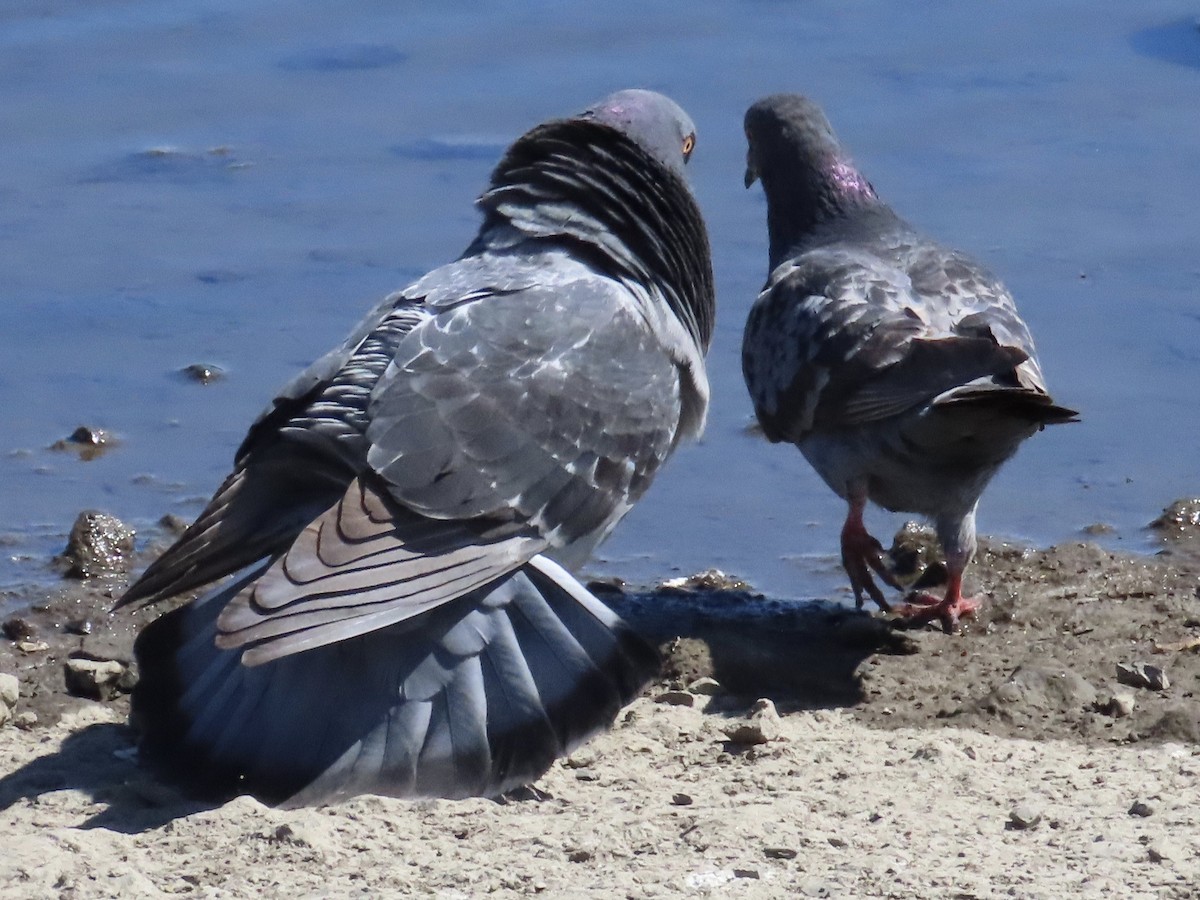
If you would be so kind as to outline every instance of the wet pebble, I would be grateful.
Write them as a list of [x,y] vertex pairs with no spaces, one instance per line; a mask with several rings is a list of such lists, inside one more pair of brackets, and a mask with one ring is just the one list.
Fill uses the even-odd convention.
[[680,793],[673,793],[671,801],[674,806],[688,806],[692,805],[694,801],[692,797],[688,794],[679,792]]
[[36,638],[38,633],[34,624],[22,618],[14,616],[4,622],[0,628],[3,632],[5,638],[12,641],[30,641]]
[[1151,664],[1139,662],[1129,664],[1119,663],[1116,667],[1116,675],[1118,682],[1129,686],[1158,691],[1166,690],[1171,684],[1165,671],[1160,667]]
[[89,619],[83,618],[68,620],[63,626],[65,631],[70,634],[83,636],[90,635],[94,628],[93,622]]
[[50,450],[61,451],[71,450],[79,453],[81,459],[88,461],[97,457],[118,443],[114,436],[105,430],[100,428],[85,425],[77,428],[66,438],[58,440],[51,445]]
[[66,567],[65,575],[75,578],[88,578],[127,571],[133,553],[135,532],[115,517],[98,511],[90,510],[79,514],[72,528],[66,549],[58,560]]
[[761,745],[778,739],[781,735],[782,724],[774,703],[770,700],[764,698],[756,701],[750,709],[743,720],[725,724],[722,729],[732,743],[746,745]]
[[747,591],[752,589],[748,583],[715,568],[711,568],[689,576],[673,578],[662,582],[659,586],[661,590],[682,592],[705,591]]
[[189,380],[205,385],[221,380],[225,377],[225,372],[219,367],[214,365],[201,363],[194,363],[183,368],[180,373]]
[[188,520],[178,515],[169,512],[158,520],[158,525],[169,532],[178,535],[183,533],[190,524]]
[[1161,515],[1151,523],[1151,527],[1159,531],[1168,537],[1181,537],[1200,528],[1200,497],[1177,499],[1166,508]]

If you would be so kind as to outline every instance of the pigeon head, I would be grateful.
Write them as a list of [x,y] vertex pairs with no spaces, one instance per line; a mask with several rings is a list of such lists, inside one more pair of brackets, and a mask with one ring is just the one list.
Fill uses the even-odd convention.
[[671,99],[656,92],[639,89],[628,89],[611,94],[593,104],[575,118],[594,121],[613,127],[635,142],[667,168],[682,176],[684,166],[690,157],[696,142],[695,126],[686,112]]
[[748,145],[745,184],[748,188],[757,180],[761,180],[768,204],[769,223],[773,246],[777,239],[786,243],[798,238],[817,223],[857,207],[879,203],[873,187],[855,167],[841,146],[828,120],[819,106],[806,97],[796,94],[777,94],[757,101],[747,111],[744,124]]

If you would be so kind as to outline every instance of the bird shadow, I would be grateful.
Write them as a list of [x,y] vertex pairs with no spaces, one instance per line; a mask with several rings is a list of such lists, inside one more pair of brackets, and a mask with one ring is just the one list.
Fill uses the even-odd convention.
[[825,601],[791,601],[768,598],[744,589],[661,589],[646,592],[610,593],[602,598],[638,633],[664,650],[666,679],[685,685],[705,675],[716,679],[724,693],[737,697],[768,698],[785,707],[812,709],[853,706],[867,700],[860,675],[864,661],[877,654],[910,654],[918,651],[912,639],[880,617]]
[[155,829],[175,819],[213,807],[208,804],[188,798],[137,765],[132,732],[127,726],[109,723],[88,725],[64,738],[55,751],[34,759],[0,779],[0,812],[19,802],[28,801],[37,804],[47,802],[48,795],[67,790],[78,790],[102,807],[74,827],[82,829],[103,829],[128,834],[136,834]]

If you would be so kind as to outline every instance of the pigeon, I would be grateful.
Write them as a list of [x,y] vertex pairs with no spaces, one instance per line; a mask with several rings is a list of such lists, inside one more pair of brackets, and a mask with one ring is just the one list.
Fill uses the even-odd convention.
[[478,202],[484,222],[463,255],[384,299],[341,344],[291,381],[249,429],[229,475],[197,519],[131,586],[117,604],[151,603],[227,578],[206,594],[148,623],[134,644],[141,677],[132,697],[131,720],[140,733],[140,755],[202,796],[220,798],[242,793],[282,806],[322,805],[363,793],[403,797],[497,796],[530,783],[611,721],[659,670],[659,655],[570,574],[640,498],[679,443],[701,433],[710,399],[705,363],[716,311],[707,231],[683,172],[696,140],[693,122],[673,100],[652,91],[625,90],[608,96],[578,115],[537,125],[508,148]]
[[912,512],[932,520],[945,560],[946,591],[942,597],[914,591],[897,611],[908,625],[938,621],[948,633],[980,607],[978,599],[962,596],[962,577],[976,550],[976,508],[986,485],[1024,440],[1048,424],[1077,421],[1077,413],[1056,404],[1048,393],[1030,333],[1004,284],[969,256],[925,237],[884,203],[841,146],[821,108],[804,96],[783,93],[759,100],[748,109],[744,122],[748,145],[745,187],[760,179],[766,196],[769,239],[769,277],[749,314],[743,337],[743,373],[761,428],[769,441],[794,443],[828,486],[849,504],[841,536],[842,561],[860,609],[867,593],[884,612],[892,610],[871,572],[892,588],[901,588],[886,564],[880,543],[866,530],[863,515],[868,500],[890,511]]

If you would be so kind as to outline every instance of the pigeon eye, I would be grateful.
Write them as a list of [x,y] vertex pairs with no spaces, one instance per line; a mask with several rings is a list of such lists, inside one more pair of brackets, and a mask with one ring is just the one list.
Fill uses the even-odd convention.
[[694,148],[696,140],[695,137],[695,133],[687,135],[683,140],[682,145],[682,153],[686,161],[690,156]]

